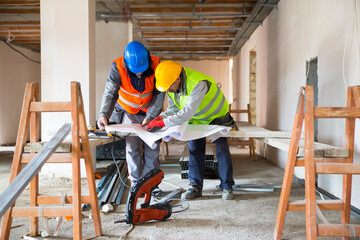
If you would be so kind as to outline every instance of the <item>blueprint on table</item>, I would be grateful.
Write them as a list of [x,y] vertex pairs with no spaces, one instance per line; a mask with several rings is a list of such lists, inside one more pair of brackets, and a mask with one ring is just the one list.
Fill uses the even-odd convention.
[[[158,131],[153,133],[149,132],[139,124],[118,124],[106,126],[106,132],[121,135],[123,136],[127,134],[133,133],[140,137],[145,143],[153,149],[156,147],[156,140],[162,139],[167,142],[174,138],[181,141],[186,141],[205,137],[210,136],[216,133],[220,133],[225,135],[229,130],[230,132],[231,127],[222,126],[218,125],[205,125],[189,124],[186,122],[184,124],[162,129]],[[217,139],[212,139],[213,141]]]

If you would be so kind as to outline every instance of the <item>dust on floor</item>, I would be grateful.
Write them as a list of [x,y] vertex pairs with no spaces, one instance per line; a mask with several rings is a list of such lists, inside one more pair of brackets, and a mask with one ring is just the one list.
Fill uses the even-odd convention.
[[[150,239],[154,240],[169,239],[195,239],[199,240],[222,239],[273,239],[273,234],[280,193],[280,189],[276,189],[274,193],[260,193],[235,191],[234,200],[228,201],[221,200],[221,192],[215,188],[219,184],[219,180],[210,180],[206,179],[204,183],[203,197],[188,202],[190,206],[187,211],[173,214],[169,219],[163,222],[150,222],[137,225],[127,234],[132,226],[125,223],[114,223],[114,221],[125,218],[126,212],[126,196],[122,199],[122,203],[114,208],[113,212],[101,214],[103,232],[103,236],[92,239]],[[258,155],[256,161],[252,161],[248,156],[248,151],[233,147],[232,152],[234,171],[234,179],[236,184],[282,185],[283,170]],[[284,229],[283,239],[305,239],[305,212],[288,212]],[[63,193],[71,193],[71,179],[41,179],[40,186],[40,193],[52,194]],[[188,181],[180,177],[181,167],[167,166],[162,166],[165,176],[164,180],[185,189],[187,188]],[[0,191],[4,190],[8,183],[9,174],[11,163],[11,155],[0,154]],[[22,236],[29,233],[29,218],[15,218],[11,226],[21,226],[11,230],[10,239],[18,239]],[[83,211],[83,237],[94,235],[94,227],[93,222],[89,217],[91,211]],[[45,239],[72,239],[72,220],[63,222],[58,237]],[[304,199],[304,189],[294,182],[291,194],[291,199]],[[17,206],[29,206],[29,189],[26,189],[18,199]],[[324,214],[331,223],[340,223],[340,212],[324,212]],[[159,187],[166,192],[171,192],[175,188],[163,182]],[[49,222],[51,230],[55,228],[56,221],[52,218]],[[87,193],[86,189],[87,185],[84,178],[82,184],[83,194]],[[166,160],[165,164],[172,163],[178,163],[178,157],[171,160]],[[352,218],[352,223],[360,224],[360,219]],[[40,220],[40,229],[43,229],[43,220]]]

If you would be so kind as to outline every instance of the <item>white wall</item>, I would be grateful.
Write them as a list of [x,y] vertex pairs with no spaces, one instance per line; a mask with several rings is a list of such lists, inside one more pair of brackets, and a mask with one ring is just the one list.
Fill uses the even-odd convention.
[[99,111],[102,97],[105,87],[106,80],[111,66],[112,65],[112,61],[122,56],[127,45],[132,39],[132,35],[127,32],[132,29],[132,23],[124,23],[114,22],[106,23],[103,21],[100,22],[96,22],[96,88],[96,118],[98,118]]
[[[359,63],[357,41],[353,34],[354,16],[354,1],[328,0],[316,0],[305,1],[287,0],[279,2],[278,8],[273,10],[260,27],[254,33],[249,40],[242,48],[240,53],[236,56],[235,63],[239,70],[234,74],[237,76],[236,91],[235,95],[241,96],[241,106],[246,106],[248,98],[249,51],[255,47],[257,51],[257,125],[273,130],[284,130],[291,131],[296,108],[299,87],[305,84],[305,62],[311,58],[318,56],[319,98],[319,106],[344,106],[346,102],[346,85],[360,84],[358,80]],[[345,120],[320,120],[318,137],[320,142],[334,145],[343,146],[344,142]],[[336,195],[341,197],[342,177],[334,175],[319,175],[319,186]],[[266,156],[281,167],[285,166],[287,154],[269,147]],[[353,192],[352,204],[360,208],[360,191],[354,187]],[[343,68],[343,59],[348,26],[350,27],[345,58],[345,72]],[[355,141],[355,161],[359,163],[359,141]],[[353,186],[358,186],[360,182],[360,177],[354,176]],[[303,170],[296,170],[297,177],[303,177]],[[347,77],[345,85],[342,77],[344,72]],[[360,15],[359,7],[356,14]]]
[[230,103],[229,82],[229,61],[227,60],[223,60],[219,61],[215,60],[205,60],[201,61],[177,61],[184,67],[186,67],[203,73],[213,78],[214,78],[215,82],[221,84],[221,89],[229,103]]
[[[41,71],[40,64],[30,61],[17,52],[8,47],[4,42],[0,42],[0,144],[8,144],[16,142],[17,130],[18,128],[26,82],[40,82]],[[24,48],[13,46],[22,52],[30,58],[40,62],[40,54]]]

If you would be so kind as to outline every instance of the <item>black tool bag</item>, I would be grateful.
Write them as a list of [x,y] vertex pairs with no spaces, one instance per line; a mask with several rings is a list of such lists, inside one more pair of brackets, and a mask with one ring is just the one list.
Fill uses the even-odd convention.
[[123,115],[124,117],[125,110],[121,109],[117,107],[116,106],[112,114],[112,120],[118,124],[122,123]]

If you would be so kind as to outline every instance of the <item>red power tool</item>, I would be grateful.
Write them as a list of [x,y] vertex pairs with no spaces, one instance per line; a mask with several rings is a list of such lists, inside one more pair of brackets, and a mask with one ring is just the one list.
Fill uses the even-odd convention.
[[[172,208],[170,204],[166,201],[160,201],[164,199],[162,199],[158,202],[150,205],[151,192],[155,188],[160,184],[164,176],[163,170],[158,169],[154,169],[144,177],[138,181],[131,187],[127,203],[127,210],[126,223],[131,224],[145,222],[150,220],[154,220],[163,221],[171,216],[172,212]],[[136,208],[137,200],[144,192],[145,198],[139,209]]]

